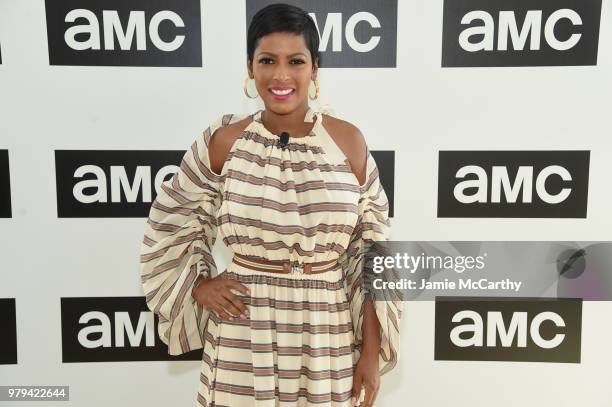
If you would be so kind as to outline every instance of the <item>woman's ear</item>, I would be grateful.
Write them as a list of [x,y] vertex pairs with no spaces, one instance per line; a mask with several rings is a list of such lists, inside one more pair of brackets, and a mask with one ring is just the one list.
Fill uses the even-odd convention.
[[316,79],[316,78],[318,71],[318,58],[314,61],[312,71],[312,80]]
[[252,61],[251,61],[247,59],[247,72],[250,79],[254,79],[254,77],[252,67]]

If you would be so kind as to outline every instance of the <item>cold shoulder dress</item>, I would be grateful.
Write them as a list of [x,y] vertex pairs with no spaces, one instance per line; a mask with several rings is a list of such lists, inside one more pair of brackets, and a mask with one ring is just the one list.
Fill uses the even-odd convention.
[[[215,130],[244,119],[243,115],[225,114],[212,123],[193,143],[184,156],[177,173],[162,185],[151,207],[141,248],[140,270],[147,306],[159,316],[158,334],[173,355],[204,349],[196,406],[262,407],[285,406],[350,406],[353,369],[359,358],[362,340],[363,303],[369,298],[362,282],[363,249],[365,241],[387,241],[390,228],[387,197],[380,181],[377,165],[367,148],[367,179],[362,186],[353,173],[347,159],[322,124],[323,114],[333,114],[330,109],[309,109],[304,120],[315,124],[306,137],[291,138],[283,150],[277,145],[278,137],[263,127],[260,110],[250,115],[252,119],[233,144],[220,174],[211,171],[208,147]],[[233,252],[273,260],[295,260],[306,263],[339,259],[339,268],[319,274],[280,274],[249,269],[231,262],[223,274],[249,287],[249,295],[238,295],[250,312],[248,319],[224,320],[196,302],[190,294],[198,273],[208,272],[214,276],[218,271],[211,252],[218,233]],[[384,374],[395,367],[399,358],[399,326],[403,306],[397,301],[374,301],[381,328],[380,373]]]

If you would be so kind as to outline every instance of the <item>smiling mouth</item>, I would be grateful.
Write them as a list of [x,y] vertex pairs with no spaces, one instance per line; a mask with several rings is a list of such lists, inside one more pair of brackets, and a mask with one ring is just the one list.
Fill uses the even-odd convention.
[[283,89],[275,88],[269,88],[269,90],[273,95],[278,96],[287,96],[295,92],[295,89],[293,88],[287,88]]

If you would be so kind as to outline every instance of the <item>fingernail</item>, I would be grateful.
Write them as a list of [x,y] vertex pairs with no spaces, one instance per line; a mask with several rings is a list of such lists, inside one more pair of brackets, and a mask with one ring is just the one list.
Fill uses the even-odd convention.
[[242,319],[246,319],[246,315],[244,313],[240,315]]

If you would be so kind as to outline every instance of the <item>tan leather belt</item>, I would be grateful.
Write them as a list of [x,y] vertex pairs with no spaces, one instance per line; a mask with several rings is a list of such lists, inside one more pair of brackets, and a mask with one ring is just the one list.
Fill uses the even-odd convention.
[[255,270],[269,272],[274,272],[286,274],[317,274],[332,270],[338,267],[338,263],[337,259],[323,262],[305,263],[300,263],[296,261],[282,260],[265,260],[260,258],[234,253],[232,261],[240,266]]

